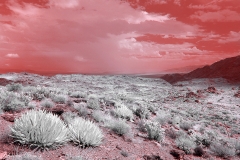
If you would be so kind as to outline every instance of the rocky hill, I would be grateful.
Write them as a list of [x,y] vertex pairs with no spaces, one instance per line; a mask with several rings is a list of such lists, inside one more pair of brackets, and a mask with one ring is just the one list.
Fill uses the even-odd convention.
[[193,70],[193,71],[186,74],[167,74],[162,77],[161,78],[169,82],[170,83],[174,83],[180,81],[189,80],[197,78],[224,78],[231,82],[240,82],[240,56],[236,56],[236,57],[227,58],[225,59],[212,64],[213,65],[208,66],[204,66],[204,67]]

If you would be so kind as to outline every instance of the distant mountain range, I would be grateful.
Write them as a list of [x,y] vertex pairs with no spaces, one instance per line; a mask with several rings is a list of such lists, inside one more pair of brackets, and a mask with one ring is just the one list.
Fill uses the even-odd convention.
[[210,65],[205,66],[201,68],[196,69],[188,73],[184,74],[178,74],[180,73],[172,74],[167,74],[161,77],[163,79],[170,83],[174,83],[180,81],[189,80],[197,78],[224,78],[228,80],[230,82],[240,82],[240,56],[236,56],[236,57],[227,58],[223,60],[216,62],[209,66]]

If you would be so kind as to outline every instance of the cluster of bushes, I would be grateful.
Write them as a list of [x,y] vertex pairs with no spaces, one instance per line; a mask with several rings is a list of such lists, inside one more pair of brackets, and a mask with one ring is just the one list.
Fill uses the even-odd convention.
[[[200,135],[190,136],[184,132],[190,133],[194,123],[189,123],[188,121],[184,121],[182,117],[172,115],[176,113],[168,113],[165,111],[158,111],[155,106],[151,106],[134,103],[134,99],[128,98],[130,108],[123,104],[114,104],[115,108],[110,111],[113,117],[107,117],[101,110],[101,100],[98,96],[94,95],[87,96],[87,94],[80,92],[72,92],[69,96],[73,98],[86,98],[87,103],[75,103],[73,106],[79,113],[67,112],[62,113],[63,121],[57,116],[42,110],[31,110],[22,115],[20,118],[16,119],[12,128],[12,136],[16,142],[41,150],[55,149],[70,141],[81,147],[96,146],[100,145],[104,136],[99,127],[91,121],[81,118],[82,117],[86,118],[89,113],[88,108],[91,109],[93,119],[97,122],[103,122],[105,127],[109,128],[115,133],[121,136],[127,134],[132,130],[128,123],[134,119],[134,115],[140,119],[139,128],[140,131],[147,133],[148,139],[160,142],[164,141],[164,136],[166,135],[173,139],[174,139],[176,146],[187,154],[193,154],[201,157],[207,149],[217,156],[225,158],[234,156],[240,154],[240,141],[233,143],[225,143],[217,139],[214,133],[205,131]],[[36,108],[37,103],[24,99],[20,92],[25,88],[20,84],[11,84],[6,87],[9,92],[0,95],[0,108],[4,111],[14,111],[19,110],[25,107],[27,102],[27,108]],[[50,108],[56,104],[68,104],[68,97],[62,93],[54,94],[48,89],[44,87],[30,87],[29,90],[31,90],[29,95],[33,100],[40,101],[40,105],[46,108]],[[165,130],[161,127],[168,123],[171,124],[180,129],[177,133],[173,128]],[[152,113],[156,115],[155,119],[149,120],[150,116]],[[181,111],[182,116],[186,114]]]
[[22,116],[16,119],[15,120],[14,124],[11,128],[12,132],[10,136],[14,138],[16,143],[17,142],[24,145],[28,145],[33,148],[43,150],[54,149],[59,147],[65,144],[66,142],[71,141],[78,145],[83,147],[90,146],[96,146],[100,145],[103,138],[104,137],[101,131],[96,124],[88,120],[81,118],[74,118],[66,124],[56,115],[54,115],[43,110],[30,110],[22,115]]

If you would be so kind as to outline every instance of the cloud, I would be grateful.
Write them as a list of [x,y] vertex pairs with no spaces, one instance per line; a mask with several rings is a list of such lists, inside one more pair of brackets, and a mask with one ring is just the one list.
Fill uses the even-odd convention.
[[202,21],[203,22],[215,22],[213,21],[220,22],[229,22],[240,21],[240,13],[227,9],[222,10],[213,12],[210,12],[198,11],[194,13],[196,14],[189,16],[193,19],[198,19]]
[[18,54],[10,53],[6,55],[6,57],[11,58],[19,58],[19,55]]
[[206,9],[217,10],[221,9],[221,7],[215,4],[210,4],[196,5],[190,4],[188,8],[195,9],[203,10]]
[[167,0],[148,0],[147,3],[150,4],[166,4],[167,2]]
[[78,6],[79,6],[80,2],[80,0],[50,0],[49,5],[51,6],[55,6],[63,8],[74,8]]
[[[13,53],[19,55],[18,59],[11,59],[7,56],[1,56],[6,60],[8,64],[17,63],[21,66],[35,66],[49,68],[58,68],[96,70],[129,70],[134,71],[150,67],[160,69],[171,65],[173,62],[177,64],[177,60],[188,59],[190,64],[191,57],[200,57],[212,51],[212,46],[204,48],[205,44],[202,45],[204,38],[215,42],[219,45],[225,43],[236,42],[239,32],[233,29],[231,34],[224,36],[217,32],[210,33],[205,30],[204,22],[208,22],[237,21],[236,15],[238,11],[233,11],[228,8],[218,11],[216,6],[218,2],[209,4],[207,0],[203,3],[189,2],[169,0],[156,0],[146,1],[146,7],[132,7],[129,3],[118,0],[98,0],[98,2],[91,0],[50,0],[46,7],[42,7],[34,3],[26,3],[30,0],[26,0],[20,5],[17,0],[7,4],[12,14],[4,15],[0,15],[0,50],[2,55],[8,55]],[[168,5],[184,10],[181,14],[177,15],[178,11],[165,8],[165,12],[161,7],[168,7]],[[140,40],[141,37],[147,37],[154,34],[148,39]],[[189,14],[196,10],[189,21]],[[185,65],[185,61],[180,61],[181,65]],[[199,19],[196,24],[192,19]],[[210,12],[204,8],[213,10],[215,12]],[[44,65],[46,61],[48,65]]]
[[181,0],[174,0],[174,4],[179,5],[177,6],[181,6]]
[[8,4],[8,8],[14,12],[15,14],[20,15],[23,17],[27,17],[26,18],[30,16],[35,16],[39,14],[40,10],[39,8],[33,5],[26,3],[23,5],[21,5],[13,1],[12,3]]
[[133,24],[137,24],[147,21],[165,22],[166,21],[172,19],[168,17],[170,16],[169,15],[165,15],[161,16],[163,15],[153,14],[149,14],[148,12],[142,11],[140,15],[139,13],[139,17],[137,18],[133,16],[129,16],[126,18],[125,19],[128,23]]
[[222,37],[217,41],[220,43],[225,43],[238,42],[239,41],[240,43],[240,32],[238,32],[230,31],[229,35],[226,37]]

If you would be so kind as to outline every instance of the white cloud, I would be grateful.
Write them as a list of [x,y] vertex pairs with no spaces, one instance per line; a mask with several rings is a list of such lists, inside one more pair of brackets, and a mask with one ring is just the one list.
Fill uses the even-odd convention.
[[[79,6],[80,0],[50,0],[49,4],[52,6],[55,6],[63,8],[74,8],[78,6]],[[96,1],[95,3],[97,3]]]
[[18,54],[10,53],[6,55],[6,57],[11,58],[19,58],[19,55]]
[[208,22],[206,21],[215,22],[213,21],[222,22],[229,22],[240,21],[240,13],[238,13],[238,12],[227,9],[218,11],[212,12],[210,12],[198,11],[194,13],[194,14],[190,16],[193,19],[198,19],[202,21],[203,22]]
[[149,14],[148,12],[142,11],[139,15],[138,17],[134,16],[128,16],[125,18],[124,18],[128,23],[133,24],[139,24],[146,21],[153,21],[160,22],[164,22],[173,18],[169,18],[169,15],[162,15],[164,16],[157,14]]
[[238,32],[230,31],[229,35],[226,37],[222,37],[217,41],[220,43],[228,43],[235,42],[239,41],[240,43],[240,32]]
[[33,5],[29,4],[27,4],[27,3],[22,6],[17,3],[11,3],[11,5],[8,5],[9,9],[10,9],[15,13],[22,16],[23,17],[28,18],[26,17],[33,16],[37,16],[39,14],[40,10],[39,8]]

